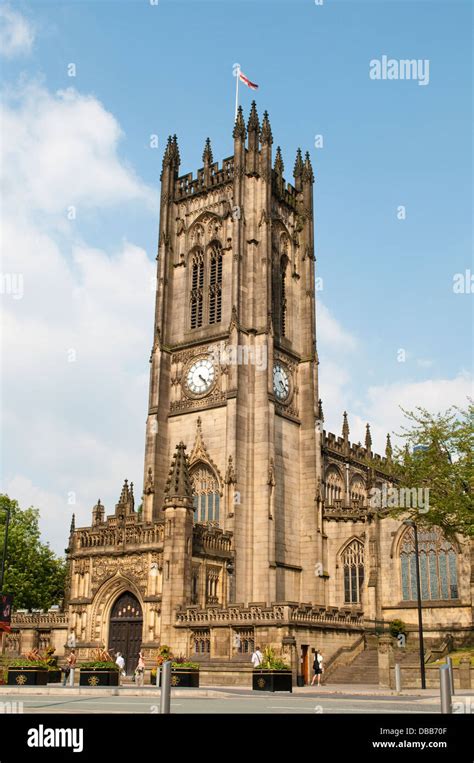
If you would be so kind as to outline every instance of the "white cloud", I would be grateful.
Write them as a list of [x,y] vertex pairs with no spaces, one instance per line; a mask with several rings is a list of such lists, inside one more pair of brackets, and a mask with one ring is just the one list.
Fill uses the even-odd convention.
[[30,53],[32,48],[35,36],[35,32],[31,22],[18,12],[13,10],[9,5],[4,4],[0,6],[0,54],[8,58],[12,58],[19,55],[24,55]]
[[[370,386],[356,397],[354,373],[363,373],[360,367],[355,371],[355,361],[359,359],[355,351],[359,345],[357,338],[350,334],[327,308],[319,302],[317,307],[318,329],[318,346],[320,350],[319,391],[322,398],[326,430],[341,436],[343,410],[347,410],[350,430],[350,440],[355,443],[365,441],[366,424],[370,422],[373,450],[383,455],[385,451],[387,433],[391,434],[392,444],[398,443],[395,434],[401,432],[406,421],[401,408],[412,410],[417,406],[422,406],[434,413],[443,411],[452,406],[465,407],[468,396],[474,397],[472,374],[462,370],[455,378],[427,379],[420,381],[407,380]],[[418,360],[417,366],[427,371],[434,363],[430,360]]]
[[[419,405],[432,413],[441,412],[452,406],[466,407],[467,398],[473,396],[473,377],[469,372],[463,371],[453,378],[441,379],[429,379],[422,381],[402,382],[370,387],[362,407],[367,420],[371,423],[373,440],[379,449],[385,446],[386,433],[400,433],[402,425],[407,422],[401,409],[412,410]],[[396,442],[396,437],[392,437],[392,442]]]
[[340,351],[352,351],[356,349],[358,343],[356,337],[343,328],[342,326],[321,301],[318,301],[317,308],[317,325],[318,343],[325,346],[329,351],[333,350]]
[[2,111],[2,145],[3,157],[2,184],[8,202],[29,215],[34,211],[51,214],[61,214],[63,221],[70,206],[76,207],[76,219],[80,218],[81,209],[95,209],[99,206],[112,206],[125,201],[145,202],[151,209],[156,206],[156,193],[142,182],[117,154],[118,145],[123,133],[115,117],[93,96],[83,95],[72,88],[51,93],[37,82],[8,91]]
[[156,192],[145,185],[121,159],[117,152],[121,131],[116,119],[96,99],[71,91],[53,94],[37,84],[11,92],[4,106],[2,130],[4,208],[2,224],[3,272],[20,274],[23,279],[23,297],[17,300],[7,293],[1,296],[3,334],[2,431],[9,453],[3,489],[23,506],[36,505],[41,510],[41,526],[44,536],[59,553],[65,548],[72,511],[76,512],[78,524],[89,524],[91,507],[99,496],[112,513],[124,478],[135,479],[137,502],[140,498],[143,462],[144,429],[154,301],[151,285],[156,267],[143,249],[127,241],[106,250],[90,246],[81,235],[81,214],[73,225],[67,222],[64,211],[70,203],[99,217],[102,208],[113,205],[118,211],[134,202],[149,209],[156,204]]

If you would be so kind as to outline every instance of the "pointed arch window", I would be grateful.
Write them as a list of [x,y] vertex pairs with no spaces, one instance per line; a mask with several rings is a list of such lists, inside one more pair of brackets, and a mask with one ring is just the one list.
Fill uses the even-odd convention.
[[366,495],[365,486],[361,478],[357,477],[352,481],[350,488],[350,498],[354,501],[358,501],[362,505],[364,504],[365,496]]
[[361,603],[361,595],[364,578],[364,546],[362,542],[355,539],[345,548],[342,556],[344,583],[344,603]]
[[335,469],[331,469],[326,476],[326,502],[327,506],[334,506],[336,500],[342,500],[343,488],[343,481],[339,474]]
[[[458,598],[458,589],[456,551],[452,543],[447,540],[439,528],[422,529],[418,528],[418,539],[421,593],[422,600],[446,600]],[[403,534],[400,547],[400,554],[402,593],[403,600],[410,601],[417,601],[416,576],[416,564],[414,530],[410,526]]]
[[210,250],[209,271],[209,324],[221,323],[222,314],[222,250],[221,246],[218,242],[214,242],[211,246]]
[[283,255],[280,262],[280,333],[283,338],[287,335],[287,305],[286,282],[288,259],[286,255]]
[[197,249],[192,256],[191,275],[191,328],[197,328],[202,326],[203,322],[204,278],[204,256],[202,250]]
[[220,511],[220,497],[218,481],[213,472],[204,464],[200,464],[191,471],[191,478],[193,483],[194,501],[194,521],[197,523],[211,523],[219,527]]

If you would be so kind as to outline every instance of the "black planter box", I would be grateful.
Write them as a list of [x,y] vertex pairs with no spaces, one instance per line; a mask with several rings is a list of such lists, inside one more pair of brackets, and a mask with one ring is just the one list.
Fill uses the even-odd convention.
[[[199,669],[172,669],[171,674],[171,687],[199,688]],[[156,685],[156,677],[150,676],[150,682],[152,685]],[[161,686],[161,675],[160,673],[158,686]]]
[[119,671],[114,670],[92,669],[84,669],[80,668],[79,686],[119,686]]
[[7,684],[15,686],[29,686],[33,685],[38,686],[46,686],[48,681],[48,670],[30,667],[20,668],[22,667],[10,667],[8,670],[8,677]]
[[253,677],[252,686],[253,690],[274,692],[279,691],[283,691],[292,693],[292,671],[286,671],[258,670],[253,672]]
[[60,683],[62,677],[61,670],[57,669],[59,670],[52,670],[48,671],[48,683]]

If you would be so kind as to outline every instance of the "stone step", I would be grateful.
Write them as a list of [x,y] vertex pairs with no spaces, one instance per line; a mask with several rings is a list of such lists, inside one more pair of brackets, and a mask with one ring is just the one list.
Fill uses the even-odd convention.
[[376,649],[366,649],[357,656],[351,664],[338,667],[328,677],[328,684],[378,684],[379,679],[378,664],[378,654]]

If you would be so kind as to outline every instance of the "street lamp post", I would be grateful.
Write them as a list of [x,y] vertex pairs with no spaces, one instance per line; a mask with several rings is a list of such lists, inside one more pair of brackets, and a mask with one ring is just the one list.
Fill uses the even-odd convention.
[[7,544],[9,524],[10,514],[10,509],[5,507],[6,514],[5,531],[3,547],[2,560],[0,572],[0,593],[3,589],[5,565],[7,548]]
[[419,554],[417,524],[412,520],[405,520],[404,524],[413,528],[414,534],[415,556],[416,581],[417,595],[418,622],[419,642],[420,665],[421,683],[421,688],[426,690],[426,678],[425,673],[424,650],[423,631],[422,612],[421,588],[420,577]]

